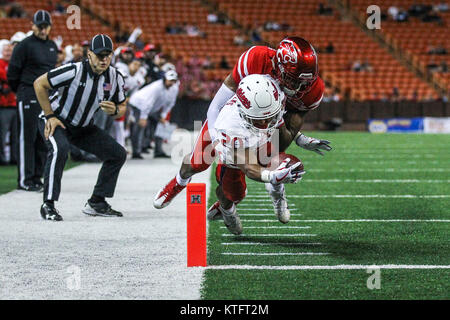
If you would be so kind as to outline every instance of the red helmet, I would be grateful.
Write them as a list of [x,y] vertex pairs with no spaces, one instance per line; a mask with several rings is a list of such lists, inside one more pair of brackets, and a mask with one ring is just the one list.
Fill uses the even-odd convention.
[[318,57],[312,45],[304,39],[299,37],[287,37],[281,41],[277,48],[275,60],[276,67],[275,69],[276,75],[280,82],[285,93],[289,96],[293,96],[298,94],[299,92],[301,96],[309,91],[312,85],[318,76]]

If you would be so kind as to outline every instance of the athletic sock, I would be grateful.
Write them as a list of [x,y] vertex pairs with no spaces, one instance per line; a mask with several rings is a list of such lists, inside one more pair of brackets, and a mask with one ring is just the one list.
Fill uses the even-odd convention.
[[279,184],[277,185],[269,183],[266,183],[265,186],[266,186],[266,190],[270,192],[274,192],[281,193],[284,191],[284,184]]
[[234,203],[233,203],[231,207],[228,209],[224,209],[220,204],[221,211],[222,209],[223,214],[228,215],[233,215],[235,213],[236,209],[236,207]]
[[105,197],[99,196],[97,196],[93,194],[89,200],[91,201],[89,202],[96,203],[105,202]]
[[180,174],[179,171],[176,176],[176,180],[178,184],[182,186],[186,186],[191,180],[191,177],[187,178],[188,179],[183,179]]

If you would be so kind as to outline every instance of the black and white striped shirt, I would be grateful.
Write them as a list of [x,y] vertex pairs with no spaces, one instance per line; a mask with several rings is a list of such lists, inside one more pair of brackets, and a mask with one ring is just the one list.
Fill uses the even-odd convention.
[[47,76],[51,87],[57,91],[50,97],[51,107],[54,113],[61,119],[74,126],[81,127],[87,126],[95,113],[99,108],[99,102],[108,100],[113,102],[117,105],[125,101],[124,84],[124,79],[122,75],[116,68],[111,66],[104,72],[100,75],[94,73],[88,61],[88,59],[82,62],[69,63],[49,71]]

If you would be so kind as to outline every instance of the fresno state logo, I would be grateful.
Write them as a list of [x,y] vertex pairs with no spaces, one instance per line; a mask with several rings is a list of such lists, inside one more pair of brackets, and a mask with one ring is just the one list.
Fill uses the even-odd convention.
[[238,98],[245,108],[249,109],[251,106],[250,102],[245,96],[244,92],[242,88],[238,88],[236,92],[236,94]]
[[290,40],[283,40],[280,44],[279,48],[277,51],[277,57],[278,61],[284,64],[291,63],[296,64],[298,61],[298,56],[296,48],[294,43]]

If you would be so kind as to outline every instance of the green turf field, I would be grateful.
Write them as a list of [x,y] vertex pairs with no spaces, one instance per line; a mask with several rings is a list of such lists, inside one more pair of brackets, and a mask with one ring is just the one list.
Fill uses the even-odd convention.
[[[7,166],[0,166],[0,194],[3,194],[13,190],[17,188],[17,174],[18,174],[16,165],[9,165]],[[75,162],[71,160],[68,160],[65,167],[65,170],[69,169],[76,166],[80,164],[80,162]]]
[[[310,132],[306,135],[330,140],[334,149],[323,157],[293,145],[288,151],[303,160],[306,172],[302,181],[295,185],[287,185],[288,202],[291,209],[291,221],[285,225],[279,223],[273,212],[270,200],[264,189],[264,185],[247,179],[249,195],[238,207],[244,230],[241,236],[231,235],[220,220],[209,223],[208,238],[208,265],[213,267],[206,270],[202,293],[203,299],[448,299],[450,295],[450,195],[450,135],[342,133]],[[369,283],[380,283],[380,289],[368,289],[367,282],[373,272],[368,273],[367,266],[381,265],[379,281]],[[249,266],[266,266],[253,271]],[[216,183],[212,175],[212,196]],[[209,205],[216,199],[210,196]],[[447,270],[438,268],[447,265]]]

